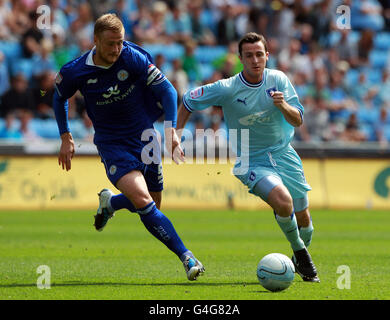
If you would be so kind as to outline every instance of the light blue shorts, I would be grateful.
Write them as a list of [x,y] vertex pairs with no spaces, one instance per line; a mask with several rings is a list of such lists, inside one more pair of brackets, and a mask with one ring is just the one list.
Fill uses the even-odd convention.
[[[289,146],[282,152],[275,155],[269,153],[262,159],[255,163],[251,160],[248,172],[242,175],[235,175],[239,180],[249,188],[249,193],[255,194],[266,200],[268,194],[256,194],[259,192],[254,192],[254,189],[257,183],[261,181],[264,177],[271,176],[275,177],[277,179],[271,179],[275,185],[276,186],[278,179],[286,186],[295,204],[302,201],[297,199],[306,199],[306,200],[302,200],[307,203],[307,192],[312,189],[307,182],[304,173],[301,159],[293,148]],[[272,184],[269,179],[262,180],[270,184],[263,189],[272,188]],[[298,208],[294,208],[299,212]]]

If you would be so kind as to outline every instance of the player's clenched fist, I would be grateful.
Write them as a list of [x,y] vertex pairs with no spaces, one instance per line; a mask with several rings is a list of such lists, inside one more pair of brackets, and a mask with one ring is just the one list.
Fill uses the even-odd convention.
[[274,105],[278,107],[281,107],[283,104],[285,102],[283,93],[279,91],[272,91],[270,94],[273,99]]

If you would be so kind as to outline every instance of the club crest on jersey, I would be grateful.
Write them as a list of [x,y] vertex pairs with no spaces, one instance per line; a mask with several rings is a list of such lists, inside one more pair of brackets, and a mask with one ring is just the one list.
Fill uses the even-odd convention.
[[111,165],[109,169],[109,171],[110,175],[114,175],[116,173],[117,169],[118,168],[114,165]]
[[195,89],[191,91],[190,90],[190,95],[191,99],[196,99],[202,96],[204,92],[203,89],[203,87],[200,87]]
[[128,73],[126,70],[122,69],[117,73],[118,80],[119,79],[121,81],[123,81],[127,79],[129,74]]
[[267,89],[266,92],[268,96],[272,98],[271,93],[275,92],[276,91],[277,91],[276,87],[274,87]]

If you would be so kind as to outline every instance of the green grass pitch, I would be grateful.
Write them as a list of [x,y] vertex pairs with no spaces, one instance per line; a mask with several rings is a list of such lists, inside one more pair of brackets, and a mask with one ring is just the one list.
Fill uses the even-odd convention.
[[[291,256],[291,250],[287,241],[275,222],[272,211],[186,211],[171,210],[163,212],[170,218],[187,247],[202,261],[206,268],[206,274],[194,282],[187,281],[183,267],[178,258],[147,232],[137,215],[119,211],[102,233],[96,232],[93,226],[93,211],[25,211],[0,212],[0,300],[27,299],[87,299],[178,300],[234,300],[305,299],[309,300],[360,299],[390,299],[389,251],[390,245],[390,212],[382,211],[346,210],[311,210],[315,229],[312,244],[309,249],[319,272],[321,283],[304,283],[297,274],[291,287],[280,293],[269,293],[257,282],[256,267],[262,256],[272,252],[278,252]],[[51,289],[37,289],[38,269],[40,265],[48,265],[51,273]],[[347,283],[341,280],[345,273],[337,273],[339,267],[344,265],[350,268],[350,289],[338,287]]]

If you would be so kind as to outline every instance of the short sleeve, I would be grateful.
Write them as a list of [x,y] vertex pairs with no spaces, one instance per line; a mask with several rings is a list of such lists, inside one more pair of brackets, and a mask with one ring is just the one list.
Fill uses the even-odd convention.
[[202,110],[207,108],[211,106],[223,106],[223,100],[225,96],[225,87],[221,80],[213,83],[198,87],[192,90],[187,91],[183,96],[183,103],[187,110],[191,112],[198,110]]

